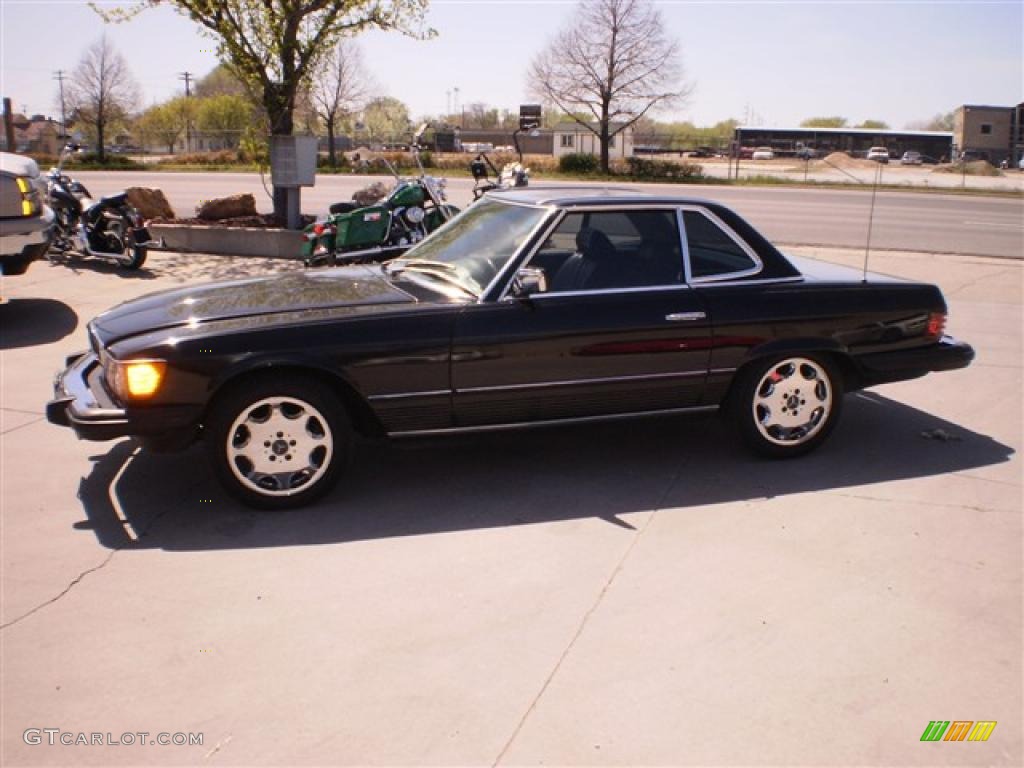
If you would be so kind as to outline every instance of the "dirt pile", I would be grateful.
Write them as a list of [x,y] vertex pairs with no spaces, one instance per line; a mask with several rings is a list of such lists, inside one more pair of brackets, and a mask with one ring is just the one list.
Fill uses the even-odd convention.
[[931,173],[944,173],[963,174],[973,176],[998,177],[1004,175],[1000,170],[984,160],[979,160],[966,163],[966,165],[961,163],[950,163],[940,165],[933,169]]
[[824,170],[830,168],[853,169],[861,169],[872,170],[877,168],[877,162],[861,158],[854,158],[845,153],[836,151],[821,159],[812,162],[811,167],[815,170]]

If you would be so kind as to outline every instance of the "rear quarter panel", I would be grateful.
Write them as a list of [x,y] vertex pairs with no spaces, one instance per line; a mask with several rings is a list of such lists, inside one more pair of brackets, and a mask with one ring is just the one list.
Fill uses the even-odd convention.
[[924,336],[929,312],[945,312],[945,303],[938,288],[932,285],[895,281],[856,283],[802,280],[792,282],[756,285],[707,286],[698,289],[707,306],[714,328],[714,336],[707,390],[708,402],[720,402],[736,370],[753,360],[797,352],[831,352],[845,356],[855,364],[858,355],[925,345],[934,341]]

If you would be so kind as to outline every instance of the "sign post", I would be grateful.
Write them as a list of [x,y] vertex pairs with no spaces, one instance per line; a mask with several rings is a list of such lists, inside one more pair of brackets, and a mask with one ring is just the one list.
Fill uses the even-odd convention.
[[293,136],[271,135],[270,157],[272,184],[276,187],[284,188],[286,192],[286,225],[288,229],[299,229],[301,225],[301,186],[314,186],[318,145],[318,139],[314,136]]

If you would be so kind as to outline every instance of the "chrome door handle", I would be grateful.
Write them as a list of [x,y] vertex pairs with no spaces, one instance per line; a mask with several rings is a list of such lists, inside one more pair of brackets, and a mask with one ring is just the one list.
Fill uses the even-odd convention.
[[693,312],[685,312],[668,314],[665,318],[668,321],[677,322],[681,322],[702,320],[706,318],[705,312],[699,311],[695,311]]

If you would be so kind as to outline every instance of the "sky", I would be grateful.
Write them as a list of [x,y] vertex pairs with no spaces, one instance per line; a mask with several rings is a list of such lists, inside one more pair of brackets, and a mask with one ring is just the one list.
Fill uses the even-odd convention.
[[[684,68],[693,91],[686,105],[653,117],[705,125],[732,117],[751,124],[789,127],[810,116],[842,115],[854,123],[867,119],[884,120],[896,129],[966,103],[1008,105],[1024,101],[1024,0],[1000,0],[972,2],[853,0],[843,2],[655,0],[670,35],[679,41]],[[511,111],[531,100],[526,75],[531,58],[572,21],[576,0],[430,0],[427,22],[439,34],[427,42],[392,33],[370,32],[359,36],[365,62],[383,94],[405,101],[413,116],[443,114],[458,87],[459,104],[479,102]],[[85,48],[105,33],[126,58],[148,105],[181,93],[184,85],[177,76],[186,70],[200,77],[217,65],[213,42],[199,33],[197,26],[168,7],[151,8],[127,23],[106,25],[84,0],[0,0],[0,93],[12,98],[16,111],[60,116],[55,70],[73,71]]]

